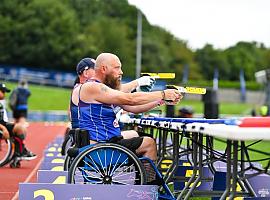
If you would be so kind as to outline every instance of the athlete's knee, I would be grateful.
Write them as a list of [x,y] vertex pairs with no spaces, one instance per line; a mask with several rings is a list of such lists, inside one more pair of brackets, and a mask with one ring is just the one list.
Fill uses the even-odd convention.
[[26,135],[26,129],[23,125],[19,124],[15,124],[14,129],[13,127],[13,132],[15,135],[19,135],[23,134]]
[[122,131],[121,134],[122,135],[124,139],[128,139],[136,137],[139,137],[138,133],[134,130],[128,130],[126,131]]
[[150,137],[144,137],[143,141],[144,145],[143,150],[144,148],[144,155],[148,157],[152,160],[154,161],[157,160],[157,150],[156,143],[154,139]]
[[143,142],[144,142],[146,147],[151,148],[157,149],[156,148],[156,143],[154,139],[150,137],[145,137],[143,138]]

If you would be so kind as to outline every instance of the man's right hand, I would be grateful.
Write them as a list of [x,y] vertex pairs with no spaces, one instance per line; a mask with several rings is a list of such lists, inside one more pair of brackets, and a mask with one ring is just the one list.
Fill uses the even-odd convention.
[[144,92],[150,92],[152,89],[155,83],[155,79],[152,77],[148,76],[145,76],[141,77],[137,79],[136,79],[138,83],[138,87],[136,89],[137,92],[141,91]]
[[167,89],[165,90],[164,91],[164,98],[165,102],[169,102],[173,104],[177,104],[183,97],[183,96],[178,90],[174,89]]

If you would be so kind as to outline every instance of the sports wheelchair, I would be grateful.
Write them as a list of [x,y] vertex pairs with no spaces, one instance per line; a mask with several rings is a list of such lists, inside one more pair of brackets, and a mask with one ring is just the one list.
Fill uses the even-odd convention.
[[12,138],[7,139],[1,138],[0,139],[0,167],[1,167],[8,163],[10,160],[12,156],[13,152],[14,151]]
[[1,137],[0,140],[0,167],[2,167],[9,163],[11,168],[20,168],[21,164],[20,163],[21,159],[17,156],[20,146],[20,143],[18,142],[18,138],[12,134],[9,135],[11,136],[7,139]]
[[[70,129],[66,132],[65,137],[63,143],[62,142],[61,153],[64,157],[65,155],[64,167],[64,171],[68,171],[69,168],[71,164],[73,159],[74,159],[73,157],[69,156],[68,151],[70,149],[78,147],[79,146],[75,144],[75,139],[76,141],[75,135],[79,135],[80,134],[76,133],[80,131],[80,129]],[[78,142],[78,139],[77,140]]]
[[[122,185],[133,185],[154,184],[160,186],[159,195],[159,199],[175,199],[169,188],[165,183],[160,172],[158,170],[153,162],[149,158],[143,157],[139,157],[126,147],[113,143],[103,142],[95,144],[89,144],[88,132],[81,130],[75,130],[75,147],[69,149],[67,153],[67,158],[69,159],[68,174],[68,178],[67,182],[71,184],[99,184]],[[150,181],[150,176],[149,171],[154,172],[154,180]],[[152,171],[148,169],[152,167]]]

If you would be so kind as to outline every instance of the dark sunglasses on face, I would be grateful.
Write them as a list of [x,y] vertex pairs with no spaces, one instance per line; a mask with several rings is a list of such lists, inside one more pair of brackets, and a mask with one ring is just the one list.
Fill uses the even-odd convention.
[[80,72],[79,74],[82,74],[84,71],[89,69],[91,67],[87,66],[81,71]]

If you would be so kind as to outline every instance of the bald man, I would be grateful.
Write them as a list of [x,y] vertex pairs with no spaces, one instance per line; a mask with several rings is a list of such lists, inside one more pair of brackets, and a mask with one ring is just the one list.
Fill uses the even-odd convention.
[[127,139],[121,138],[121,133],[118,122],[116,119],[115,107],[120,107],[129,112],[138,113],[147,111],[159,105],[161,101],[171,100],[175,104],[179,102],[182,96],[178,91],[179,90],[169,89],[163,91],[147,92],[126,93],[118,90],[121,88],[121,81],[123,73],[120,60],[116,55],[109,53],[102,53],[97,57],[95,67],[95,77],[81,86],[79,94],[79,124],[80,128],[88,131],[91,143],[103,141],[109,141],[115,138],[120,138],[117,143],[128,148],[139,155],[145,156],[155,161],[157,158],[157,153],[155,141],[149,137],[135,137]]
[[[78,96],[81,85],[93,77],[95,73],[94,67],[95,65],[95,60],[92,58],[87,57],[80,60],[76,67],[76,71],[78,76],[74,84],[73,91],[72,89],[71,96],[69,106],[69,113],[68,111],[70,121],[71,123],[71,128],[69,125],[66,130],[65,138],[62,144],[62,152],[61,150],[62,155],[65,155],[66,151],[66,145],[70,137],[74,132],[74,129],[79,128],[78,104]],[[142,86],[147,87],[145,88],[151,89],[154,84],[154,79],[150,77],[146,76],[144,76],[125,84],[121,84],[121,86],[120,90],[124,92],[130,92],[136,89],[138,92]],[[126,139],[139,136],[137,132],[134,130],[125,130],[127,131],[122,131],[121,134],[122,135],[124,139]],[[117,115],[119,119],[123,110],[119,107],[115,107],[114,111],[118,111]],[[73,128],[72,132],[69,131]]]
[[[95,73],[94,67],[95,65],[95,60],[92,58],[84,58],[76,65],[76,70],[78,77],[77,84],[76,82],[72,91],[71,96],[69,108],[69,113],[71,124],[72,129],[79,128],[78,111],[78,95],[81,84],[85,83],[87,81],[93,77]],[[153,86],[155,80],[153,78],[145,76],[125,84],[121,84],[121,86],[120,90],[124,92],[130,92],[136,89],[137,89],[138,91],[141,86],[148,86],[148,88],[152,88],[150,87]],[[138,136],[139,135],[135,132],[130,132],[124,131],[123,134],[124,137],[127,138],[134,136]]]
[[[75,84],[71,94],[71,96],[69,108],[69,113],[71,124],[71,128],[74,129],[79,128],[78,109],[78,97],[80,86],[87,81],[93,77],[95,73],[95,60],[92,58],[82,58],[76,67],[76,71],[79,79],[77,83]],[[150,89],[154,84],[154,79],[148,76],[144,76],[125,84],[121,84],[121,88],[119,88],[121,91],[126,92],[130,92],[134,90],[139,90],[141,86],[146,86]],[[129,130],[127,131],[123,131],[122,130],[121,135],[126,139],[139,136],[137,132],[134,130]],[[118,107],[113,110],[117,110],[120,112],[116,115],[120,117],[122,108]]]

